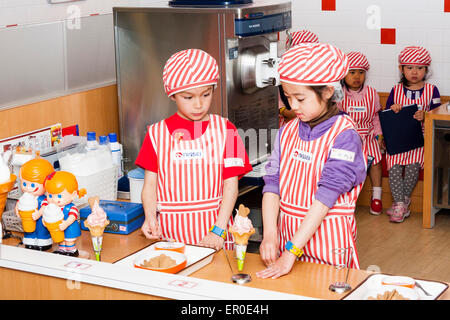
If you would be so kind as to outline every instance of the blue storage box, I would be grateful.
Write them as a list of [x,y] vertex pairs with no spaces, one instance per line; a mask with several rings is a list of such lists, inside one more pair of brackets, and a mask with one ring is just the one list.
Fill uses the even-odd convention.
[[[105,228],[105,232],[119,234],[128,234],[141,227],[145,219],[144,212],[142,204],[129,202],[104,200],[100,200],[99,205],[107,213],[107,218],[110,222],[108,226]],[[80,221],[82,230],[90,230],[84,226],[84,222],[89,214],[91,213],[91,209],[88,205],[80,210]]]

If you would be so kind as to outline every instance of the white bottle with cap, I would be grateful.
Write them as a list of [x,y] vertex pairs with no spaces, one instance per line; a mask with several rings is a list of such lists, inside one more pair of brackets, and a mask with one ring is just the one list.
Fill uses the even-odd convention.
[[87,139],[86,150],[89,151],[98,149],[98,143],[96,140],[96,133],[92,131],[88,132],[87,133]]
[[122,145],[117,141],[117,137],[116,133],[110,133],[108,134],[109,142],[109,146],[112,154],[113,164],[118,166],[118,178],[120,178],[123,176],[122,163]]

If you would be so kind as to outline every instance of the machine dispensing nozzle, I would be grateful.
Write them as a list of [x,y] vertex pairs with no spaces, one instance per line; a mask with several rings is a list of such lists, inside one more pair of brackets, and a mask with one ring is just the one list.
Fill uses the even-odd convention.
[[275,86],[279,85],[278,63],[280,59],[278,58],[277,51],[277,42],[270,42],[269,51],[264,52],[257,55],[256,60],[255,72],[256,84],[257,87],[262,88],[266,87],[270,85]]

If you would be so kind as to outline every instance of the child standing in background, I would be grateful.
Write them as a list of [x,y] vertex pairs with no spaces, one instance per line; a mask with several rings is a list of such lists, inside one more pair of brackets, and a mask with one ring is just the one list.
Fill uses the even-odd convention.
[[[291,47],[298,45],[302,43],[318,43],[319,41],[317,35],[312,32],[308,30],[297,31],[292,33],[290,37],[286,39],[286,43],[285,45],[287,51]],[[282,86],[280,84],[279,89],[279,125],[280,127],[292,119],[296,118],[295,112],[292,110],[286,97],[284,94]]]
[[[282,57],[279,67],[280,79],[285,93],[297,118],[289,122],[279,130],[266,169],[262,207],[264,236],[260,248],[261,257],[268,268],[255,274],[262,278],[276,278],[289,273],[297,258],[302,261],[335,265],[345,265],[350,268],[359,268],[359,261],[356,249],[356,223],[354,215],[356,201],[366,177],[367,161],[363,150],[361,137],[357,132],[352,119],[338,109],[335,102],[343,97],[339,81],[343,79],[348,71],[348,59],[341,50],[328,44],[306,43],[291,48]],[[335,255],[336,249],[347,249],[345,255]]]
[[359,52],[349,52],[347,56],[349,60],[349,72],[342,82],[344,89],[344,100],[338,104],[338,108],[349,114],[354,121],[358,132],[361,136],[363,140],[363,144],[367,154],[373,157],[373,161],[370,168],[369,174],[373,190],[370,211],[371,214],[378,215],[382,213],[382,204],[381,200],[382,192],[382,172],[381,165],[382,155],[380,145],[382,132],[378,112],[381,108],[378,94],[375,89],[365,84],[366,74],[370,67],[370,65],[365,55]]
[[238,193],[238,179],[252,169],[243,143],[234,125],[228,120],[218,115],[209,113],[214,91],[219,79],[219,70],[216,60],[203,50],[189,49],[178,52],[171,56],[164,67],[163,76],[164,87],[168,97],[176,103],[177,111],[174,115],[150,126],[146,135],[135,164],[145,169],[144,184],[142,192],[142,199],[145,215],[145,220],[141,229],[144,235],[150,239],[168,238],[188,244],[196,244],[220,250],[227,238],[227,249],[232,249],[232,237],[226,231],[232,222],[232,213]]
[[[399,56],[399,69],[402,75],[401,82],[393,87],[387,100],[386,109],[391,109],[397,113],[405,106],[415,104],[419,105],[419,110],[414,114],[414,118],[422,123],[423,128],[424,113],[436,108],[440,105],[440,95],[437,87],[425,82],[431,62],[431,58],[429,53],[425,48],[417,46],[410,46],[403,49]],[[389,182],[392,195],[394,200],[392,206],[387,212],[390,217],[390,222],[403,222],[405,218],[409,216],[411,199],[410,196],[418,180],[420,170],[423,166],[424,159],[423,146],[403,153],[392,155],[386,154],[387,167],[389,171]]]

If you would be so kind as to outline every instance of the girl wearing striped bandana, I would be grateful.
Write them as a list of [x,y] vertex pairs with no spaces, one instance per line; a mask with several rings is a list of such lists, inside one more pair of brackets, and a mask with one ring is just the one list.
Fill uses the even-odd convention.
[[[424,113],[436,108],[440,105],[440,95],[437,87],[426,82],[426,77],[429,71],[429,67],[431,63],[431,58],[429,53],[425,48],[417,46],[410,46],[403,49],[399,55],[399,69],[402,75],[400,83],[394,86],[391,91],[386,103],[386,109],[391,109],[395,112],[399,112],[403,106],[414,104],[419,105],[419,110],[415,113],[414,118],[422,123],[423,128]],[[414,188],[417,183],[420,171],[423,167],[424,161],[423,146],[410,151],[393,155],[386,154],[387,168],[389,172],[389,182],[393,200],[392,207],[386,211],[390,217],[390,221],[399,223],[404,221],[410,214],[411,194]]]
[[[287,51],[291,47],[298,45],[302,43],[318,43],[319,41],[318,36],[312,32],[308,30],[301,30],[292,33],[290,37],[286,39],[286,43],[285,45]],[[279,126],[282,126],[289,121],[296,118],[295,112],[291,108],[287,99],[284,93],[282,86],[280,84],[279,89]]]
[[[268,268],[257,272],[257,276],[263,278],[276,278],[290,272],[296,260],[355,268],[359,268],[359,261],[355,246],[356,236],[356,226],[354,214],[356,201],[366,177],[367,158],[363,150],[362,140],[356,129],[352,119],[338,109],[335,102],[344,98],[340,82],[348,72],[348,59],[341,50],[328,44],[308,43],[296,46],[288,50],[282,57],[279,67],[280,80],[289,102],[297,117],[280,129],[274,143],[274,148],[267,165],[262,206],[264,235],[260,248],[261,257]],[[337,249],[345,249],[345,254],[336,254]]]
[[226,232],[232,221],[232,213],[238,193],[238,178],[252,170],[244,145],[234,125],[228,120],[220,116],[208,113],[212,100],[212,96],[219,79],[219,70],[215,59],[205,52],[197,49],[188,49],[176,53],[169,58],[164,68],[163,75],[164,88],[167,94],[177,105],[177,112],[170,117],[150,126],[135,163],[145,169],[144,184],[142,192],[142,201],[145,213],[145,220],[141,229],[144,235],[150,239],[168,238],[188,244],[195,244],[220,249],[226,239],[226,249],[232,249],[232,235]]
[[382,213],[382,204],[381,200],[382,192],[382,175],[381,162],[382,158],[381,147],[381,140],[382,131],[378,113],[381,109],[379,97],[375,89],[365,84],[366,74],[370,67],[369,63],[366,56],[359,52],[350,52],[346,54],[349,60],[349,72],[342,82],[344,89],[345,96],[343,101],[338,103],[338,107],[345,112],[354,120],[358,132],[362,138],[366,149],[369,156],[374,157],[369,171],[369,175],[373,189],[372,199],[370,209],[370,214],[379,215]]

